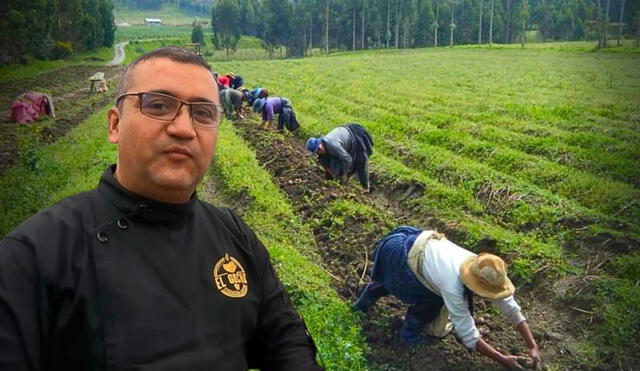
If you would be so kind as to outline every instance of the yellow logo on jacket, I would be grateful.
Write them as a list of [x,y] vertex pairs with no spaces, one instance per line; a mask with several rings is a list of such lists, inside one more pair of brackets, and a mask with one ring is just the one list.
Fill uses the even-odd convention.
[[241,298],[245,296],[248,291],[248,285],[245,270],[237,260],[226,253],[224,257],[219,260],[215,265],[213,269],[213,279],[217,289],[226,296],[233,298]]

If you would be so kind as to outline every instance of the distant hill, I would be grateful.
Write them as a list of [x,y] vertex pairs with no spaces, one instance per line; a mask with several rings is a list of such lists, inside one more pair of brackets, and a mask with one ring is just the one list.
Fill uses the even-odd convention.
[[[158,18],[162,20],[163,24],[172,26],[179,25],[190,25],[194,19],[201,21],[210,19],[210,14],[208,10],[196,12],[191,12],[179,8],[176,1],[169,1],[163,2],[159,9],[142,9],[129,5],[132,3],[116,2],[114,4],[114,15],[116,25],[121,25],[125,23],[132,25],[144,25],[144,18]],[[198,3],[202,4],[201,10],[209,7],[212,0],[203,0]],[[192,1],[194,4],[199,2]]]

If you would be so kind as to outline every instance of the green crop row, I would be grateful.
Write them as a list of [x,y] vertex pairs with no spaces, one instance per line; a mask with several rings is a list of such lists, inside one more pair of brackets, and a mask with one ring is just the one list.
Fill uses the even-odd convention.
[[[379,139],[378,144],[383,151],[387,147],[392,152],[402,151],[405,161],[411,162],[413,167],[439,178],[442,182],[452,185],[459,185],[469,193],[475,193],[479,184],[487,180],[493,181],[496,188],[511,188],[513,192],[525,193],[528,197],[523,200],[532,199],[535,206],[530,213],[536,220],[526,220],[521,223],[535,222],[540,219],[555,220],[560,214],[574,209],[578,217],[607,220],[606,213],[590,211],[578,205],[572,205],[571,201],[558,192],[552,192],[528,182],[526,178],[514,176],[514,169],[505,169],[504,172],[496,171],[484,162],[474,160],[479,154],[471,154],[466,158],[457,153],[464,151],[461,147],[455,152],[431,145],[422,140],[414,133],[421,129],[413,130],[410,136],[405,130],[411,131],[413,123],[406,123],[403,116],[394,116],[389,119],[385,115],[375,121],[369,121],[365,124],[375,135]],[[315,105],[314,109],[320,112],[311,112],[311,120],[319,116],[330,117],[339,123],[349,120],[349,109],[339,108],[335,105],[318,103],[317,99],[311,102],[305,97],[298,99],[298,106],[305,110],[308,104]],[[493,155],[499,159],[504,159],[504,166],[518,166],[531,161],[518,161],[512,158],[505,159],[497,154]],[[613,198],[607,201],[613,203],[617,198],[628,197],[629,192],[611,193]],[[628,203],[629,199],[624,198],[618,202],[620,208]],[[447,179],[447,173],[452,171],[456,173],[454,180]],[[414,138],[415,140],[402,143],[402,138]],[[608,188],[596,189],[608,193]],[[547,204],[548,217],[544,209],[544,204]],[[523,203],[517,203],[513,205],[528,206]],[[562,203],[562,209],[554,210]],[[324,131],[328,130],[330,124],[325,126]],[[442,141],[446,146],[447,140]],[[458,141],[455,137],[451,140]]]
[[[329,369],[350,369],[359,370],[365,368],[364,353],[365,347],[357,317],[332,289],[327,275],[315,264],[312,246],[314,242],[311,232],[300,225],[286,201],[270,181],[269,176],[255,162],[254,156],[230,129],[222,128],[214,175],[219,177],[230,187],[229,192],[246,189],[253,199],[244,215],[245,220],[251,225],[268,248],[284,284],[316,340],[322,360]],[[108,165],[115,162],[117,154],[116,147],[107,140],[105,134],[106,108],[94,114],[55,143],[25,152],[18,163],[6,171],[0,179],[0,206],[0,237],[5,235],[28,217],[67,196],[95,187],[101,174]]]
[[[293,92],[287,96],[295,99],[298,107],[312,115],[320,114],[336,123],[337,111],[345,114],[347,122],[353,120],[375,124],[377,122],[384,124],[383,134],[388,136],[392,132],[398,132],[393,139],[397,143],[430,129],[428,117],[411,116],[416,112],[412,107],[415,98],[395,92],[398,99],[406,101],[404,105],[396,103],[384,98],[384,92],[394,91],[390,88],[374,94],[365,94],[367,89],[357,91],[362,85],[380,83],[383,78],[370,79],[372,72],[363,72],[365,84],[352,78],[345,78],[349,83],[333,92],[331,85],[340,80],[339,76],[350,76],[349,71],[358,65],[351,57],[346,62],[336,63],[327,67],[335,78],[330,78],[319,71],[317,66],[310,68],[303,63],[298,63],[294,68],[300,71],[296,84],[288,85],[284,82],[288,91]],[[532,181],[539,186],[579,202],[588,207],[594,207],[612,214],[621,210],[632,202],[637,192],[627,186],[598,178],[541,160],[535,156],[525,156],[523,163],[532,165]],[[627,163],[626,173],[633,174],[635,168],[633,160],[620,157],[620,163]],[[515,164],[522,154],[507,148],[509,160]],[[634,220],[636,206],[622,210],[630,220]],[[309,86],[314,87],[302,92],[302,98],[309,98],[310,103],[300,99],[297,91]],[[271,86],[278,86],[283,80],[278,81],[278,74],[268,75],[275,82]],[[498,167],[497,171],[504,170],[510,173],[511,169]],[[270,83],[262,75],[258,81]],[[545,165],[540,170],[534,166],[541,163]],[[448,138],[455,137],[456,132],[452,130]],[[456,143],[445,143],[441,144],[453,147]],[[585,137],[584,142],[589,142],[592,137]],[[484,147],[496,147],[492,143]],[[624,143],[628,149],[631,144]],[[379,108],[379,112],[374,112],[375,108]],[[614,156],[609,162],[615,162]],[[401,80],[397,85],[403,85]],[[593,190],[594,194],[586,191]],[[456,120],[455,115],[450,118]],[[504,142],[510,138],[503,138]],[[394,114],[395,108],[399,111]],[[548,174],[550,168],[553,172]],[[335,71],[330,68],[335,67]]]
[[342,301],[332,289],[327,274],[319,267],[317,254],[314,250],[314,237],[309,227],[301,223],[285,197],[272,182],[271,177],[260,165],[255,158],[255,154],[236,133],[232,125],[223,125],[220,130],[219,143],[211,177],[215,177],[223,184],[230,198],[252,200],[242,205],[246,209],[243,214],[245,221],[252,227],[269,250],[288,291],[306,322],[317,343],[322,358],[327,369],[344,370],[358,370],[366,368],[364,356],[365,345],[360,330],[359,320],[346,303]]

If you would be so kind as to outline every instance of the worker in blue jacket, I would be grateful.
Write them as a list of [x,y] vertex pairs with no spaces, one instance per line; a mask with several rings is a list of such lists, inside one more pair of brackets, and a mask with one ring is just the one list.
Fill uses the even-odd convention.
[[372,155],[373,139],[367,130],[359,124],[355,123],[349,123],[336,128],[323,137],[310,137],[306,143],[306,149],[312,154],[316,154],[320,163],[329,179],[341,179],[345,181],[356,172],[361,185],[368,192],[370,188],[369,180],[368,159]]

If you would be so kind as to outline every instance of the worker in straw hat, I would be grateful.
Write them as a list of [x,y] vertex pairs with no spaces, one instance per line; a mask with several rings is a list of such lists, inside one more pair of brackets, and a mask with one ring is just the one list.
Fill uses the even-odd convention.
[[[365,312],[380,298],[391,293],[400,300],[409,305],[401,332],[401,338],[411,345],[425,344],[424,332],[439,337],[445,337],[453,327],[465,346],[491,358],[510,368],[521,368],[520,361],[540,369],[542,365],[540,352],[527,322],[513,296],[515,289],[507,275],[505,262],[497,256],[485,253],[477,255],[456,245],[437,232],[404,226],[394,229],[377,243],[371,275],[371,282],[367,285],[354,305],[355,309]],[[529,358],[502,354],[482,339],[473,319],[473,295],[492,300],[506,318],[515,326],[527,345]]]

